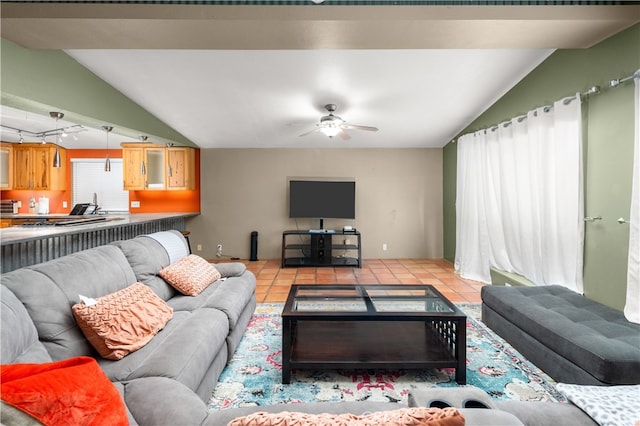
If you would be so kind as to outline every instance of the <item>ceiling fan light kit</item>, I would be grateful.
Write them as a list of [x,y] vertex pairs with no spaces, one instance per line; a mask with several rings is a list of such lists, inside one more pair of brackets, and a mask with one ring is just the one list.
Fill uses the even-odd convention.
[[338,135],[344,140],[350,139],[350,136],[344,130],[354,130],[379,131],[376,127],[355,125],[349,124],[339,116],[335,115],[334,113],[337,109],[336,104],[326,104],[325,107],[329,114],[320,118],[320,122],[316,126],[317,128],[299,135],[301,137],[318,131],[331,138]]

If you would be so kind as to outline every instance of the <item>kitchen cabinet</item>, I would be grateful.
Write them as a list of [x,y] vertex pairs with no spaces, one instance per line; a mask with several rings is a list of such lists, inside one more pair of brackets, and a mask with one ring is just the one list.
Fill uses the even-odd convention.
[[1,142],[0,145],[0,189],[13,189],[13,169],[14,161],[12,145],[11,143]]
[[187,147],[171,147],[167,149],[167,189],[186,190],[195,189],[195,150]]
[[14,162],[13,185],[13,189],[18,190],[66,190],[66,170],[67,166],[66,157],[66,151],[63,147],[58,147],[61,160],[61,167],[53,168],[53,160],[55,153],[57,147],[53,144],[48,144],[27,143],[23,144],[14,144],[12,148]]
[[126,190],[131,190],[144,189],[145,179],[145,167],[144,148],[142,147],[126,146],[122,143],[123,175],[123,188]]
[[144,190],[165,189],[166,185],[165,180],[165,147],[150,143],[122,143],[123,173],[123,188],[126,190]]
[[149,143],[122,143],[123,153],[123,189],[128,190],[164,190],[195,189],[195,149],[186,147],[170,147]]

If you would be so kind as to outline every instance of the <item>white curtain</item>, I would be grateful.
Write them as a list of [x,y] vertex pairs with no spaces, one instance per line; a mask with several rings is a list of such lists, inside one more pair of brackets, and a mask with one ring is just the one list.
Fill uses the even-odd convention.
[[558,284],[582,293],[582,265],[584,240],[582,166],[582,128],[580,96],[556,101],[552,107],[539,108],[493,128],[462,136],[458,140],[457,195],[456,203],[457,223],[455,268],[463,277],[490,283],[490,267],[521,274],[538,285]]
[[640,70],[634,74],[635,92],[635,107],[634,114],[635,118],[634,153],[631,207],[629,223],[630,229],[629,244],[627,284],[626,302],[624,312],[627,319],[632,322],[640,323],[640,169]]

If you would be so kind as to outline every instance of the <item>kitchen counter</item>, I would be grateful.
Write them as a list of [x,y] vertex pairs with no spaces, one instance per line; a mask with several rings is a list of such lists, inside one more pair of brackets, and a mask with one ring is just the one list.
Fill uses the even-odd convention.
[[200,214],[199,213],[150,213],[85,216],[52,215],[2,214],[2,219],[39,220],[53,220],[77,218],[87,218],[104,217],[100,221],[62,226],[14,226],[0,229],[1,269],[3,273],[22,267],[43,262],[75,252],[102,245],[107,244],[113,241],[132,238],[138,235],[173,229],[181,231],[185,231],[185,219]]

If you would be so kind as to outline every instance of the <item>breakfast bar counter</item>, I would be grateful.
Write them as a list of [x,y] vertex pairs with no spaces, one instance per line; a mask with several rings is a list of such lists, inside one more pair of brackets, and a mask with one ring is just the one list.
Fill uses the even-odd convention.
[[[186,218],[200,214],[194,211],[193,213],[149,213],[84,216],[83,220],[58,226],[51,224],[16,226],[0,229],[0,264],[1,272],[8,272],[12,270],[46,261],[75,252],[102,245],[118,240],[129,239],[139,235],[174,229],[180,231],[184,231]],[[39,219],[62,219],[61,215],[50,215],[36,217]],[[27,219],[26,215],[14,215],[15,219]]]

